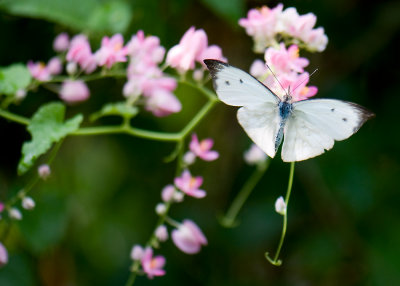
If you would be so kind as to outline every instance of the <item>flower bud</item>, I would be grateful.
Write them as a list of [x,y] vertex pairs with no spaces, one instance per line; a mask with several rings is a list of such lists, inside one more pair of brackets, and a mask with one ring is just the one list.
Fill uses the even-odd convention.
[[51,173],[51,169],[50,169],[49,165],[45,164],[43,164],[38,167],[38,174],[41,179],[45,180],[49,177]]
[[12,219],[16,220],[20,220],[22,219],[22,215],[20,211],[16,208],[11,208],[9,211],[9,217]]
[[144,249],[139,245],[134,245],[131,251],[131,252],[130,256],[132,260],[141,260],[143,256],[144,252]]
[[2,243],[0,243],[0,267],[1,267],[8,263],[8,253],[6,249]]
[[155,235],[159,241],[163,241],[162,242],[167,240],[168,238],[168,233],[167,229],[165,225],[160,225],[160,227],[159,225],[155,231]]
[[162,203],[161,203],[157,204],[157,205],[155,210],[158,215],[162,215],[165,214],[166,210],[166,205]]
[[282,215],[285,215],[286,213],[286,211],[287,207],[285,202],[282,196],[281,196],[276,200],[275,204],[275,208],[276,212]]
[[22,207],[27,210],[32,210],[35,206],[35,201],[30,197],[24,197],[22,200]]

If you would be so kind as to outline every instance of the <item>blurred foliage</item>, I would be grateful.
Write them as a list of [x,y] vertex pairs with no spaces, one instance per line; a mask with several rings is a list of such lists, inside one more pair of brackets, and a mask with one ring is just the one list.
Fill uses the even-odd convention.
[[[200,138],[213,137],[221,158],[214,163],[198,162],[191,173],[205,176],[204,189],[209,192],[204,200],[186,199],[184,203],[174,207],[171,214],[176,219],[192,218],[204,231],[210,243],[200,254],[192,256],[182,253],[168,240],[157,253],[167,256],[167,276],[150,280],[140,276],[137,285],[299,285],[400,285],[400,198],[397,180],[400,173],[398,118],[397,108],[400,104],[398,89],[399,70],[393,67],[399,51],[400,3],[395,1],[370,2],[330,1],[286,1],[284,7],[295,6],[301,14],[312,12],[318,16],[317,26],[323,26],[329,38],[328,50],[320,54],[301,54],[310,58],[309,72],[318,66],[319,72],[311,80],[319,89],[318,97],[336,98],[356,102],[374,111],[378,115],[347,141],[336,143],[334,148],[322,156],[297,164],[289,214],[288,235],[282,251],[283,266],[278,268],[270,265],[264,258],[264,251],[274,251],[280,235],[281,219],[273,210],[274,200],[285,192],[289,167],[277,157],[250,197],[239,217],[241,224],[234,229],[223,229],[215,218],[225,210],[253,170],[243,164],[242,153],[251,143],[236,121],[234,108],[219,104],[196,129]],[[157,219],[153,208],[160,199],[160,189],[173,180],[175,164],[162,161],[174,148],[173,144],[149,141],[123,135],[93,137],[67,137],[52,167],[52,177],[31,193],[38,205],[33,212],[23,211],[24,219],[12,227],[5,243],[10,253],[10,263],[0,270],[0,286],[39,285],[123,285],[128,277],[129,254],[132,244],[146,241]],[[0,67],[31,60],[48,60],[53,54],[51,49],[52,41],[59,32],[68,31],[71,35],[83,31],[91,34],[95,50],[103,34],[121,32],[127,40],[139,29],[159,37],[166,48],[173,46],[190,26],[206,29],[210,43],[221,46],[230,63],[247,70],[256,56],[251,51],[252,41],[235,22],[251,8],[265,4],[274,7],[278,2],[254,0],[216,1],[175,0],[167,1],[120,1],[2,0],[0,4],[0,27],[4,44],[0,46]],[[10,197],[25,185],[32,173],[18,177],[16,172],[23,142],[30,139],[24,127],[0,118],[0,201]],[[205,100],[190,88],[180,86],[176,92],[183,105],[182,112],[164,119],[157,119],[145,113],[136,116],[131,122],[136,126],[154,130],[177,131],[197,112]],[[78,113],[90,114],[101,109],[104,103],[121,101],[123,80],[108,79],[89,83],[93,98],[79,106],[67,108],[67,119]],[[41,88],[11,110],[30,117],[38,108],[40,103],[54,101],[54,95]],[[115,123],[113,117],[98,118],[103,125]]]

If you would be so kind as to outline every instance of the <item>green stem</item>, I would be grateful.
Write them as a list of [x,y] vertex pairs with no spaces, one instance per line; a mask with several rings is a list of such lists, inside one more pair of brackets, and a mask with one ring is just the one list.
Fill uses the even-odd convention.
[[12,121],[19,123],[23,125],[28,125],[30,121],[29,119],[19,115],[14,114],[8,111],[1,109],[0,110],[0,116]]
[[286,210],[283,219],[283,225],[282,232],[280,240],[274,259],[269,258],[269,254],[267,251],[265,254],[266,259],[272,264],[276,266],[280,266],[282,264],[282,260],[278,259],[284,240],[286,232],[287,226],[287,215],[288,205],[290,197],[292,186],[293,181],[294,171],[295,162],[291,162],[289,179],[288,186],[285,198]]
[[221,225],[228,228],[237,226],[236,218],[239,212],[243,206],[249,196],[255,187],[267,170],[269,166],[271,160],[268,158],[266,161],[258,165],[252,174],[246,182],[234,200],[226,213],[220,220]]

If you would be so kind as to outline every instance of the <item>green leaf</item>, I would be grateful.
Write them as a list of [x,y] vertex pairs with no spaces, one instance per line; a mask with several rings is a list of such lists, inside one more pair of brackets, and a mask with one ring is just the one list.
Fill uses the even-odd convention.
[[88,25],[90,29],[103,31],[108,31],[114,34],[115,33],[122,32],[126,30],[132,18],[132,13],[128,4],[124,2],[114,1],[116,2],[111,2],[100,5],[92,12],[90,17],[88,21]]
[[245,16],[245,4],[244,0],[221,0],[217,1],[209,0],[202,0],[202,2],[217,14],[226,20],[230,22],[236,26],[239,19],[241,17]]
[[17,0],[5,0],[0,2],[0,8],[11,14],[21,16],[44,19],[64,25],[80,31],[85,31],[117,33],[118,32],[123,33],[130,23],[131,17],[131,10],[129,5],[122,1],[83,0]]
[[124,117],[125,118],[131,118],[137,115],[138,111],[137,107],[127,105],[125,102],[118,102],[116,103],[110,103],[103,106],[101,110],[91,115],[90,120],[93,121],[105,116],[115,115]]
[[24,89],[28,86],[31,81],[31,76],[29,71],[25,65],[21,64],[14,64],[7,67],[0,67],[0,94],[13,95],[20,89]]
[[30,123],[27,128],[32,136],[32,140],[23,144],[22,149],[22,157],[18,166],[18,172],[20,175],[26,172],[31,168],[38,157],[48,151],[53,144],[59,141],[67,135],[77,130],[84,117],[80,114],[64,122],[65,106],[60,103],[50,103],[41,107],[33,116]]

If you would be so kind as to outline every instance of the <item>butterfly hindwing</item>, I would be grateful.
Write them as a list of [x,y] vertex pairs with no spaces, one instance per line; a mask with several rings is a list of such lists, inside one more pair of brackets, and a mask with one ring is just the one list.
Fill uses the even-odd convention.
[[258,146],[261,149],[269,156],[272,158],[274,157],[276,152],[275,143],[276,138],[280,125],[281,119],[279,115],[279,111],[276,105],[272,103],[265,103],[254,107],[256,106],[248,107],[243,107],[239,109],[237,114],[238,120],[241,125],[248,135]]
[[313,99],[311,100],[306,100],[293,103],[293,108],[292,113],[286,124],[284,134],[284,142],[282,150],[282,159],[287,162],[304,160],[322,154],[324,151],[332,148],[335,140],[339,141],[347,138],[356,133],[363,123],[374,115],[362,107],[356,104],[339,100],[327,99]]
[[268,102],[278,104],[280,101],[276,95],[263,84],[249,74],[239,69],[217,60],[206,59],[204,62],[207,66],[211,74],[213,80],[214,88],[220,100],[229,105],[236,106],[254,106]]

